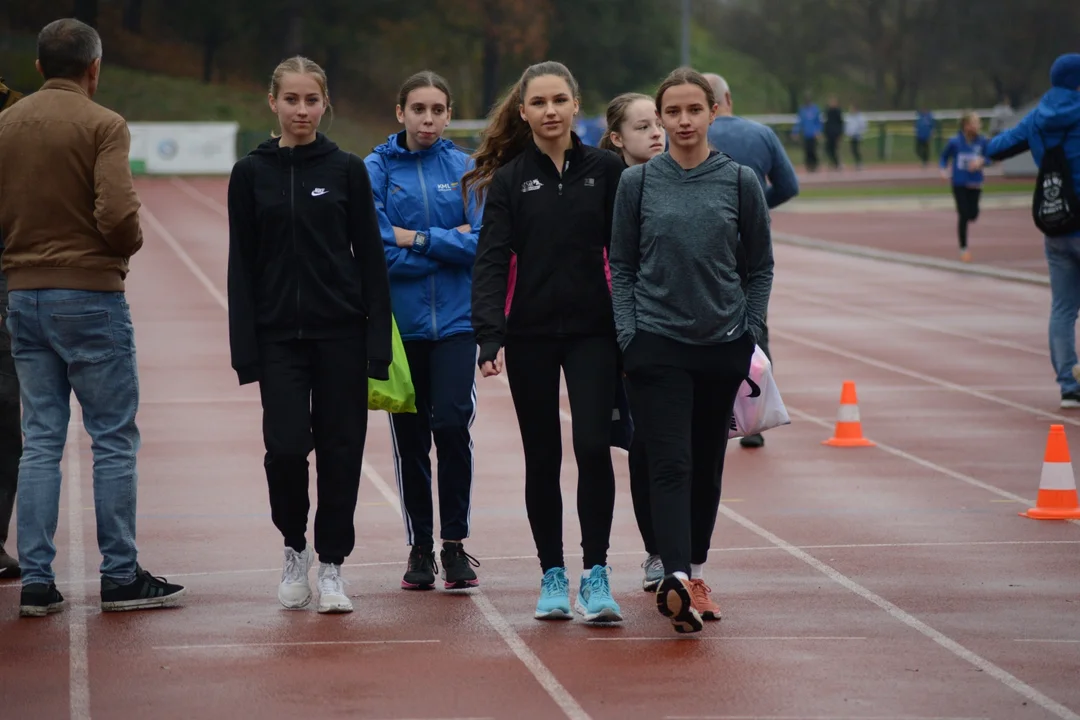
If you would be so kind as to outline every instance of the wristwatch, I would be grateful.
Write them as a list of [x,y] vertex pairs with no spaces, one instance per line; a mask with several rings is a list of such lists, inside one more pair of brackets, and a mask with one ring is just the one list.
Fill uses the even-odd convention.
[[428,238],[425,232],[421,231],[417,231],[414,237],[413,248],[418,251],[423,251],[426,247]]

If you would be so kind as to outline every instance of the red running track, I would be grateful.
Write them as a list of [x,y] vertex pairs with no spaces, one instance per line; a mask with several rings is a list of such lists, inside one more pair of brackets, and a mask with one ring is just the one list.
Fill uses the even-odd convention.
[[[1048,426],[1065,423],[1073,452],[1080,451],[1080,415],[1059,412],[1045,345],[1046,289],[780,245],[771,319],[777,379],[795,422],[769,433],[764,450],[732,448],[708,576],[725,617],[695,637],[677,637],[639,585],[643,555],[630,504],[625,456],[614,453],[619,486],[612,544],[613,588],[627,618],[620,627],[541,623],[531,618],[540,577],[523,505],[521,451],[507,387],[497,380],[480,381],[473,539],[467,548],[481,559],[481,592],[408,594],[398,589],[406,553],[385,416],[372,414],[365,476],[356,515],[359,542],[345,572],[357,611],[344,617],[284,611],[276,601],[281,541],[270,522],[262,468],[259,407],[254,387],[239,388],[229,367],[224,293],[227,243],[222,180],[139,180],[148,242],[133,262],[129,293],[136,323],[143,396],[139,541],[143,565],[190,588],[182,609],[103,616],[98,609],[90,451],[82,430],[73,433],[58,540],[58,576],[73,605],[62,614],[38,621],[18,620],[16,586],[0,584],[0,697],[10,718],[514,718],[846,718],[986,718],[1016,720],[1080,717],[1080,527],[1017,517],[1035,497]],[[865,431],[879,447],[842,451],[820,445],[832,432],[842,380],[856,380]],[[569,434],[565,434],[566,543],[571,570],[580,568]]]

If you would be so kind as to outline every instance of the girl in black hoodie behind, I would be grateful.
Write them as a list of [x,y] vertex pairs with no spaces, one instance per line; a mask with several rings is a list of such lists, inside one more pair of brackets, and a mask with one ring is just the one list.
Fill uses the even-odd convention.
[[[353,524],[367,428],[367,378],[386,379],[392,357],[389,281],[370,183],[362,161],[343,151],[316,129],[329,103],[325,74],[317,64],[301,56],[281,62],[273,74],[268,102],[280,121],[281,136],[265,142],[233,167],[228,193],[230,237],[228,284],[231,357],[241,385],[259,381],[263,412],[264,457],[273,522],[285,538],[284,567],[277,597],[286,608],[305,608],[312,596],[308,575],[316,551],[320,557],[318,612],[351,612],[339,569],[355,545]],[[318,496],[313,550],[306,540],[308,513],[308,456],[313,448],[316,453]]]

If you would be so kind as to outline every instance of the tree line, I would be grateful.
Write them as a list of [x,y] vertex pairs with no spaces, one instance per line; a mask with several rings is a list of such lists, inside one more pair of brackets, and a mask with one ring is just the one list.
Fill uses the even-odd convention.
[[[108,61],[140,69],[246,86],[265,85],[269,70],[284,56],[301,52],[321,63],[330,75],[333,100],[356,110],[392,102],[397,86],[410,72],[429,67],[446,76],[455,92],[458,117],[481,117],[526,65],[549,57],[566,63],[580,82],[585,112],[598,113],[611,96],[629,90],[650,90],[680,61],[680,0],[433,0],[420,4],[389,0],[37,0],[27,3],[5,3],[4,32],[31,33],[56,17],[74,15],[100,29]],[[991,105],[1007,94],[1019,106],[1045,90],[1049,65],[1058,53],[1078,49],[1080,4],[1053,0],[692,0],[693,57],[740,57],[742,87],[759,82],[784,89],[744,111],[791,112],[807,92],[840,94],[842,101],[877,110]],[[700,67],[702,71],[726,72],[726,67]]]

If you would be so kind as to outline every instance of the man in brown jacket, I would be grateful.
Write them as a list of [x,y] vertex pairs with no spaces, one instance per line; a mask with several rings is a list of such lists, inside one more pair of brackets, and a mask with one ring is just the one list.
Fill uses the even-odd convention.
[[172,606],[185,589],[148,574],[138,564],[135,537],[138,431],[135,420],[139,398],[133,326],[124,291],[129,259],[143,243],[128,157],[131,135],[123,118],[91,101],[98,86],[102,49],[96,30],[74,19],[62,19],[45,26],[38,38],[37,68],[45,80],[43,87],[0,115],[0,228],[6,243],[1,265],[9,286],[8,328],[21,392],[25,445],[20,463],[17,502],[18,553],[22,569],[21,616],[43,616],[61,610],[65,601],[56,587],[52,565],[61,487],[60,464],[66,441],[72,390],[81,405],[84,425],[92,440],[94,496],[101,565],[101,609],[107,611]]

